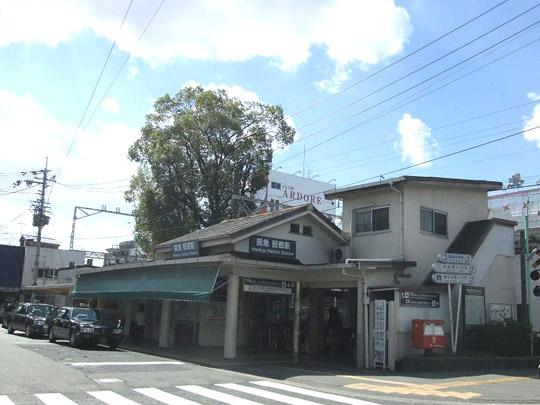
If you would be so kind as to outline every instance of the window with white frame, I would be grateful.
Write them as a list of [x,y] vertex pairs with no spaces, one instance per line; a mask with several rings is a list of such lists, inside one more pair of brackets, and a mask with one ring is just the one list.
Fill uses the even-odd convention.
[[389,207],[376,207],[374,208],[368,208],[358,209],[353,211],[354,227],[354,233],[360,233],[382,231],[390,229],[389,224]]
[[420,210],[420,231],[427,232],[442,236],[447,236],[447,214],[443,212],[421,207]]

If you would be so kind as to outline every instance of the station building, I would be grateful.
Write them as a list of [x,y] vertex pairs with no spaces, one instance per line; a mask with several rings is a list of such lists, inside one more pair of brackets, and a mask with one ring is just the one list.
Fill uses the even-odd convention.
[[457,306],[456,289],[432,281],[432,267],[440,253],[470,254],[475,271],[462,296],[463,329],[475,324],[517,318],[517,306],[520,302],[520,276],[514,253],[514,221],[489,219],[487,193],[503,186],[497,182],[427,177],[405,176],[398,178],[326,192],[326,199],[343,201],[343,229],[339,228],[311,204],[229,220],[156,245],[154,261],[122,264],[80,272],[73,293],[73,299],[98,300],[125,320],[127,334],[139,336],[162,347],[189,346],[222,348],[224,358],[234,359],[239,351],[290,352],[292,357],[319,356],[357,365],[361,368],[380,367],[393,369],[400,358],[416,352],[411,343],[412,319],[443,320],[446,335],[450,330],[449,305]]

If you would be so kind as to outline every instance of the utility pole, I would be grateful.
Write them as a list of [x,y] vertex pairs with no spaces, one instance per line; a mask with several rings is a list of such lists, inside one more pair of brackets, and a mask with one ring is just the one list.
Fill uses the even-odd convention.
[[[46,158],[45,167],[44,169],[28,172],[32,175],[32,179],[20,180],[16,181],[14,185],[17,186],[23,183],[30,187],[33,185],[41,185],[37,200],[33,201],[32,205],[34,210],[33,219],[33,226],[38,228],[36,243],[36,251],[32,271],[32,284],[33,286],[37,285],[37,281],[40,255],[42,231],[43,227],[49,223],[50,218],[47,214],[49,213],[49,205],[45,200],[46,191],[50,184],[50,183],[54,181],[54,176],[51,178],[47,177],[50,171],[48,168],[48,158]],[[32,302],[35,302],[35,290],[32,293]],[[28,173],[24,172],[21,174],[25,175]]]

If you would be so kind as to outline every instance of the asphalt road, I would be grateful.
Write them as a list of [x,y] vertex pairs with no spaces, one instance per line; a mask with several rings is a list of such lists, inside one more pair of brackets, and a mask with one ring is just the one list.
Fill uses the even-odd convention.
[[3,328],[0,332],[0,405],[13,404],[48,404],[52,405],[99,404],[129,405],[142,404],[210,404],[225,403],[242,405],[287,403],[296,405],[335,404],[341,403],[359,405],[401,403],[442,404],[467,403],[540,403],[540,383],[533,370],[524,372],[510,371],[504,373],[468,375],[462,374],[426,374],[404,375],[329,370],[325,368],[311,368],[288,366],[243,366],[230,370],[217,369],[124,350],[111,350],[105,347],[75,349],[62,342],[53,344],[44,339],[27,339],[22,334],[8,335]]

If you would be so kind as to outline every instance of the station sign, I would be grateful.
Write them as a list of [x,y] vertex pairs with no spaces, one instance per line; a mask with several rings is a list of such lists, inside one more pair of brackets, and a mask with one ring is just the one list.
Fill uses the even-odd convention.
[[460,264],[470,265],[472,262],[472,256],[467,254],[449,253],[445,253],[437,255],[437,258],[439,262],[447,263]]
[[438,262],[433,264],[432,268],[435,272],[440,273],[464,274],[474,274],[474,267],[470,265],[464,264],[446,263],[442,263]]
[[196,257],[200,256],[200,244],[199,240],[189,240],[191,241],[186,241],[174,243],[171,246],[171,253],[174,258],[185,258]]
[[405,306],[425,307],[434,308],[440,308],[440,297],[438,293],[423,292],[409,291],[400,291],[400,305]]
[[474,276],[467,274],[461,274],[439,273],[433,273],[431,276],[433,282],[440,284],[470,284],[474,283]]
[[295,259],[296,255],[296,242],[292,240],[286,240],[262,236],[255,236],[257,235],[249,237],[249,253],[256,256],[279,258]]
[[251,278],[244,278],[243,285],[243,289],[245,292],[274,294],[291,295],[292,293],[292,283],[288,281],[271,280]]

